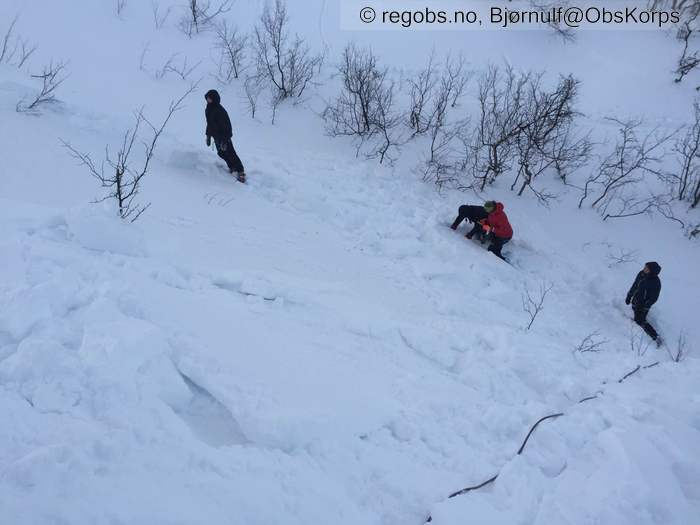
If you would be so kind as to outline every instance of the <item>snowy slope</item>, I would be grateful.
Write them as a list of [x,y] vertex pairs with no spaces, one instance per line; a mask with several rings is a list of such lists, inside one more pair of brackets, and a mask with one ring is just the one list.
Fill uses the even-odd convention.
[[[682,331],[697,353],[698,249],[669,223],[650,219],[604,224],[590,212],[575,210],[566,194],[549,211],[498,187],[483,196],[436,192],[410,174],[410,158],[389,168],[356,158],[351,144],[325,137],[317,113],[333,81],[313,92],[304,105],[282,107],[275,126],[246,117],[239,86],[223,87],[211,83],[210,36],[187,40],[172,26],[155,31],[148,3],[129,2],[121,20],[114,16],[113,1],[7,2],[0,5],[0,24],[19,11],[18,31],[39,45],[34,68],[51,58],[69,58],[71,75],[58,95],[62,103],[36,116],[15,113],[15,103],[34,87],[26,72],[0,65],[0,254],[0,506],[3,524],[100,523],[392,524],[421,523],[431,514],[434,523],[691,524],[700,522],[700,363],[696,353],[678,365],[665,353],[642,343],[622,300],[635,273],[647,259],[661,262],[663,293],[651,316],[671,345]],[[327,43],[332,58],[349,38],[366,39],[399,70],[420,67],[430,41],[440,49],[467,49],[475,66],[502,59],[533,68],[546,51],[551,73],[573,71],[585,79],[582,104],[592,124],[614,111],[645,115],[654,123],[672,126],[683,121],[692,94],[623,66],[644,49],[663,50],[649,56],[649,71],[664,71],[666,38],[656,33],[584,33],[576,47],[554,48],[547,33],[430,36],[406,34],[403,51],[395,45],[396,34],[343,34],[334,29],[339,6],[320,1],[289,3],[293,20],[313,44]],[[175,52],[197,64],[205,81],[166,130],[141,196],[153,206],[134,225],[119,222],[109,205],[89,205],[102,191],[61,147],[60,138],[98,156],[106,144],[117,144],[140,105],[156,120],[188,84],[171,75],[157,80],[151,72]],[[489,197],[503,200],[517,234],[506,250],[514,264],[508,266],[447,228],[460,204]],[[250,175],[247,187],[233,182],[204,144],[202,91],[218,86],[235,123],[235,142]],[[554,285],[543,311],[529,332],[520,293],[545,281]],[[578,354],[571,350],[593,330],[609,341],[602,352]],[[248,29],[261,5],[239,1],[234,19]],[[448,500],[446,495],[500,473],[498,480],[484,489]],[[521,456],[516,453],[531,426],[544,415],[567,413],[538,427]],[[634,263],[610,264],[619,249],[636,252]],[[626,372],[658,362],[621,382]],[[144,72],[138,59],[148,43]]]

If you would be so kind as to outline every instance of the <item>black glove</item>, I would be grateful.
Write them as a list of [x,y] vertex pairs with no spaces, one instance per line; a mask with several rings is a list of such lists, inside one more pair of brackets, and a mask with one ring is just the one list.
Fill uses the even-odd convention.
[[208,136],[206,138],[206,143],[207,147],[210,147],[211,145],[211,138],[212,137]]
[[625,304],[628,305],[631,303],[631,299],[628,295],[625,300]]

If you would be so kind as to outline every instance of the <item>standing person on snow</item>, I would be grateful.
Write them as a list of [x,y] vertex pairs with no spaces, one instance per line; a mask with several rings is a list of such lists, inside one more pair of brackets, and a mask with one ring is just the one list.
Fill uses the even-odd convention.
[[657,346],[661,346],[662,342],[661,338],[652,325],[650,325],[646,318],[651,307],[657,300],[659,296],[661,288],[661,283],[658,276],[661,270],[660,265],[656,262],[647,262],[642,270],[637,275],[626,297],[625,303],[632,306],[634,314],[634,320],[657,344]]
[[504,260],[505,260],[501,252],[503,245],[510,241],[513,235],[513,231],[506,214],[502,203],[494,201],[486,201],[483,207],[486,213],[488,214],[486,218],[475,223],[474,227],[465,237],[470,239],[476,234],[482,236],[486,233],[491,242],[487,250]]
[[215,90],[209,90],[205,95],[205,99],[207,103],[205,113],[207,125],[206,130],[206,142],[207,146],[211,146],[211,139],[213,138],[218,155],[225,161],[231,174],[236,173],[239,182],[245,183],[245,173],[243,165],[234,148],[232,142],[232,126],[227,112],[220,102],[221,101],[219,93]]

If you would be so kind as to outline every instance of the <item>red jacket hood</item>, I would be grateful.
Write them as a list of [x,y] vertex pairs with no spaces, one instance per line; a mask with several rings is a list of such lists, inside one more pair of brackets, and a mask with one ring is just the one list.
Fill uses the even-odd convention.
[[512,228],[504,211],[504,206],[501,202],[496,202],[494,211],[489,214],[487,218],[487,222],[492,228],[495,235],[499,237],[508,239],[512,238],[513,232]]

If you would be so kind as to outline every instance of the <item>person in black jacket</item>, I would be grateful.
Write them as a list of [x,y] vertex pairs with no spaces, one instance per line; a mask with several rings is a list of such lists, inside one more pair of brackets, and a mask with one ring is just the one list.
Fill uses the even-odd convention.
[[656,262],[647,262],[642,270],[637,275],[626,297],[625,301],[627,305],[632,305],[634,316],[634,321],[660,346],[662,342],[660,337],[654,328],[646,319],[650,308],[657,300],[659,296],[661,288],[661,283],[658,276],[661,270],[660,265]]
[[[471,205],[463,205],[459,207],[457,217],[451,226],[451,229],[456,230],[465,219],[470,223],[477,224],[488,217],[488,213],[485,209],[483,205],[479,206]],[[474,234],[473,233],[469,234],[469,239]]]
[[210,90],[204,95],[207,102],[205,113],[207,125],[206,130],[206,143],[209,147],[213,138],[218,154],[226,163],[231,174],[236,173],[237,177],[240,182],[245,182],[245,173],[243,165],[232,144],[232,126],[227,112],[222,105],[219,93],[215,90]]

